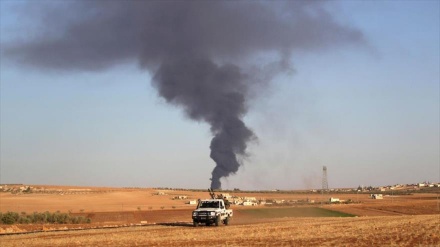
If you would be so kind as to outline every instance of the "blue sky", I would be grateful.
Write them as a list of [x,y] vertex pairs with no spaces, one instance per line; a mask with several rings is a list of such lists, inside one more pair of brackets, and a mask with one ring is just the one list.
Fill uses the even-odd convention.
[[[440,45],[440,2],[434,1],[340,1],[329,7],[340,23],[355,27],[362,31],[368,40],[368,45],[361,47],[351,46],[316,52],[300,52],[292,57],[295,73],[278,75],[271,86],[253,103],[245,120],[258,136],[258,142],[252,143],[249,149],[250,155],[236,175],[223,180],[223,189],[308,189],[320,187],[322,166],[327,166],[329,187],[355,187],[359,185],[381,185],[440,180],[439,85]],[[207,188],[214,163],[209,157],[209,144],[212,137],[207,124],[187,119],[179,109],[165,103],[150,84],[150,75],[131,62],[101,72],[51,72],[26,68],[2,58],[0,71],[1,89],[1,137],[1,183],[161,187]],[[16,17],[14,6],[27,2],[1,0],[1,43],[19,36],[24,40],[33,34],[23,35],[20,31],[28,25]]]

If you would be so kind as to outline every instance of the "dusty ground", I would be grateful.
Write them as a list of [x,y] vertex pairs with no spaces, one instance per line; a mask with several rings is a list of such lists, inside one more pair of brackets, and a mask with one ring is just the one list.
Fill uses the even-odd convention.
[[[184,203],[189,200],[209,197],[207,192],[176,191],[164,190],[165,195],[156,195],[161,190],[147,189],[94,188],[70,187],[54,187],[47,191],[29,194],[0,193],[0,211],[28,212],[60,211],[90,217],[93,223],[84,225],[50,225],[46,224],[22,225],[0,225],[0,246],[137,246],[250,246],[257,245],[304,246],[379,246],[387,245],[396,246],[440,246],[439,235],[440,216],[439,203],[436,194],[419,194],[400,196],[385,196],[383,200],[374,200],[363,194],[337,194],[324,196],[315,193],[305,194],[253,193],[232,193],[238,196],[256,197],[257,199],[312,200],[318,201],[331,197],[337,197],[344,200],[350,199],[361,202],[356,204],[324,205],[318,203],[314,206],[361,216],[354,218],[293,218],[285,217],[263,218],[247,213],[249,208],[269,208],[265,206],[253,207],[234,206],[234,218],[231,226],[191,228],[191,212],[195,206]],[[188,196],[188,200],[173,200],[178,195]],[[122,228],[88,229],[83,228],[93,228],[112,227],[126,225]],[[6,235],[11,233],[30,232],[38,232],[21,235]],[[79,229],[83,230],[53,232],[57,230]]]
[[[31,213],[48,211],[53,212],[57,211],[74,213],[113,212],[124,212],[178,209],[193,209],[194,205],[184,204],[190,200],[209,198],[208,192],[201,192],[170,190],[138,189],[72,187],[62,186],[34,186],[47,188],[46,192],[27,194],[15,194],[0,192],[0,212],[10,211]],[[327,200],[331,197],[336,197],[342,200],[352,200],[361,202],[360,204],[340,205],[332,205],[327,207],[362,216],[410,214],[433,214],[438,213],[438,202],[436,194],[417,194],[401,196],[384,196],[384,200],[376,200],[370,199],[368,194],[328,194],[323,196],[319,193],[299,194],[259,193],[247,193],[239,192],[230,194],[245,197],[254,197],[258,199],[299,200],[313,200],[318,204],[323,200]],[[181,195],[189,196],[187,200],[172,200],[172,198]],[[166,195],[156,195],[161,191]],[[243,206],[234,206],[234,208],[243,208]]]
[[326,208],[361,216],[381,216],[404,215],[440,214],[440,203],[436,194],[414,194],[412,195],[388,197],[386,195],[383,200],[378,200],[368,199],[364,200],[359,204],[342,204],[338,205],[336,204],[323,206]]
[[439,235],[440,229],[438,216],[426,215],[416,216],[385,216],[346,218],[290,218],[279,221],[255,224],[223,226],[219,227],[202,227],[196,228],[184,225],[172,226],[165,226],[159,225],[113,229],[36,233],[24,235],[0,236],[0,244],[5,247],[10,246],[439,246],[440,242]]

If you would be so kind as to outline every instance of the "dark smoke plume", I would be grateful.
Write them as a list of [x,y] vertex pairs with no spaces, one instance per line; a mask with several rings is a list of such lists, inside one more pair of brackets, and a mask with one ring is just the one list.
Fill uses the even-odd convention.
[[48,4],[40,2],[36,5],[29,5],[23,13],[34,22],[39,19],[40,23],[37,36],[30,39],[3,44],[2,54],[23,65],[48,69],[73,71],[78,70],[100,71],[125,62],[138,61],[142,69],[147,69],[154,75],[153,82],[159,93],[167,102],[182,108],[191,119],[208,122],[214,137],[211,142],[211,158],[217,163],[212,173],[211,189],[221,188],[220,178],[236,173],[241,165],[237,157],[246,155],[247,143],[256,136],[241,120],[247,111],[249,94],[255,87],[256,81],[269,78],[257,69],[262,63],[255,59],[259,56],[277,57],[278,61],[266,67],[279,72],[288,67],[291,54],[297,50],[310,51],[328,48],[338,45],[363,42],[362,34],[356,30],[337,23],[325,8],[326,2],[301,0],[284,2],[234,1],[96,1],[91,0]]

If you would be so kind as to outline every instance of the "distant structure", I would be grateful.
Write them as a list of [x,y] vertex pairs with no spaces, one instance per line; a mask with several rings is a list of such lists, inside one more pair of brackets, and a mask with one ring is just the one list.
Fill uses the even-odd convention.
[[372,194],[371,193],[370,198],[375,199],[383,199],[383,195],[381,194]]
[[327,171],[327,167],[325,166],[323,166],[323,170],[322,183],[322,191],[328,191],[328,186]]
[[324,192],[327,191],[328,191],[328,186],[327,171],[327,167],[325,166],[323,166],[322,184],[322,188],[321,192],[322,196],[321,204],[323,203],[324,199]]

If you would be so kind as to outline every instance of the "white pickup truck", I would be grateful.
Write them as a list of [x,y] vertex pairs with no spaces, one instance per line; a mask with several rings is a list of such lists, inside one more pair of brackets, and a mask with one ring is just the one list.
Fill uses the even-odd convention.
[[233,215],[233,211],[231,209],[227,209],[225,203],[223,199],[208,199],[206,200],[200,200],[197,206],[196,210],[194,210],[192,214],[193,224],[196,228],[200,223],[204,223],[208,226],[214,223],[217,227],[221,222],[228,225]]

